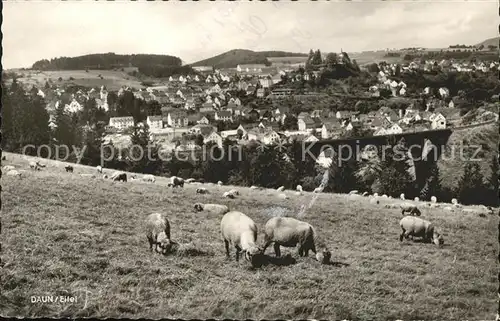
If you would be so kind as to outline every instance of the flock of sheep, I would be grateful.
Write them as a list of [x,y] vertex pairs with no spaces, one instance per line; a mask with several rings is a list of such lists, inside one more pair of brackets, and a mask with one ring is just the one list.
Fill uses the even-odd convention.
[[[314,253],[316,260],[327,265],[330,261],[331,253],[322,241],[321,251],[317,251],[318,241],[318,236],[313,226],[306,222],[290,217],[274,217],[268,220],[264,227],[264,239],[259,244],[257,240],[258,230],[256,223],[247,215],[239,211],[231,210],[225,205],[195,203],[194,208],[195,212],[205,211],[218,215],[222,215],[220,226],[220,233],[225,246],[226,256],[230,258],[230,248],[234,246],[236,261],[242,253],[245,258],[252,266],[257,267],[263,264],[264,254],[267,247],[274,243],[274,250],[276,257],[280,257],[280,246],[287,247],[298,247],[298,254],[302,257],[307,257],[310,251]],[[433,243],[439,246],[444,243],[443,237],[431,222],[420,218],[421,212],[416,205],[409,203],[387,204],[388,208],[400,208],[404,217],[399,222],[401,229],[400,240],[418,237],[422,238],[424,242]],[[166,215],[162,213],[152,213],[145,219],[146,235],[151,251],[166,254],[172,252],[178,244],[171,240],[170,223]],[[172,188],[183,187],[185,183],[201,184],[204,180],[185,179],[173,175],[167,185]],[[127,182],[127,174],[117,171],[110,175],[104,174],[102,166],[97,166],[96,170],[105,179],[116,181]],[[130,180],[140,180],[154,183],[157,179],[152,175],[143,175],[141,179],[132,174]],[[21,177],[21,173],[12,166],[4,166],[3,169],[8,175]],[[240,194],[235,188],[224,193],[222,197],[234,199]],[[46,166],[37,162],[30,162],[29,167],[34,170],[39,170]],[[379,205],[379,196],[375,194],[370,197],[370,203]],[[206,194],[210,192],[204,187],[200,187],[196,189],[196,194]],[[67,172],[73,173],[74,169],[70,164],[64,167]],[[303,191],[302,187],[298,184],[296,194],[301,195]],[[461,207],[455,199],[451,202],[456,208]],[[79,174],[82,176],[96,178],[94,174]],[[431,202],[436,206],[436,198],[432,197]],[[283,192],[285,188],[281,186],[276,191]],[[278,194],[282,198],[287,198],[286,194]],[[401,194],[400,199],[405,201],[405,195]],[[359,194],[356,190],[348,194]],[[261,189],[252,185],[251,189]],[[388,198],[384,194],[381,198]],[[223,185],[219,180],[218,185]],[[365,193],[361,196],[369,196]],[[404,216],[407,212],[409,216]]]

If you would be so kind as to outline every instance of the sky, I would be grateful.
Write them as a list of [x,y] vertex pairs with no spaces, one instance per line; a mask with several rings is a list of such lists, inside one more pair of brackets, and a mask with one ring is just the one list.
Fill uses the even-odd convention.
[[200,2],[131,2],[127,0],[118,0],[113,2],[77,1],[14,1],[3,1],[3,49],[2,64],[4,69],[29,67],[37,60],[65,56],[69,57],[87,54],[113,52],[117,54],[164,54],[177,56],[189,64],[233,49],[268,50],[278,50],[307,53],[312,48],[327,52],[354,52],[392,48],[416,47],[439,48],[454,44],[472,45],[497,35],[499,22],[497,1],[488,0],[470,1],[441,0],[437,1],[400,1],[316,2],[305,1],[291,2]]

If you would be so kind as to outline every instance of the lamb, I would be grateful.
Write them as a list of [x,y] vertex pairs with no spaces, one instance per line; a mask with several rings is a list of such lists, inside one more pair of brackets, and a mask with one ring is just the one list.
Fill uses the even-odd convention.
[[209,193],[207,189],[205,188],[197,188],[196,191],[197,194],[207,194]]
[[235,194],[229,192],[229,191],[224,193],[223,192],[223,197],[233,199],[235,198]]
[[155,251],[158,253],[164,254],[168,253],[174,243],[171,241],[170,228],[170,224],[167,218],[164,214],[160,213],[153,213],[147,216],[145,225],[146,231],[146,236],[148,240],[150,247],[150,251],[154,250],[153,249],[153,244],[155,247]]
[[284,191],[285,187],[283,186],[279,186],[281,187],[277,188],[277,191],[281,192]]
[[142,180],[145,182],[150,182],[155,183],[156,180],[154,176],[152,175],[146,175],[142,177]]
[[3,171],[7,172],[13,170],[15,170],[15,167],[10,165],[7,165],[3,167]]
[[196,203],[194,206],[195,212],[206,211],[215,214],[221,214],[221,215],[226,213],[230,211],[229,210],[228,206],[219,204],[209,204],[211,203],[204,204],[200,203]]
[[127,182],[127,177],[126,173],[116,172],[109,178],[113,181],[118,181]]
[[19,171],[15,170],[11,170],[7,172],[7,176],[18,176],[20,180],[22,178],[21,173]]
[[405,194],[403,193],[400,194],[400,199],[403,200],[405,200]]
[[411,216],[406,216],[400,220],[400,225],[402,232],[400,235],[400,243],[403,239],[403,236],[406,240],[410,237],[413,239],[414,236],[418,237],[422,237],[424,241],[428,243],[432,242],[437,245],[441,245],[445,242],[443,238],[434,227],[434,225],[430,222],[417,217]]
[[297,185],[296,190],[296,191],[301,192],[303,192],[303,189],[301,185]]
[[262,264],[263,250],[256,245],[258,232],[255,222],[249,217],[241,212],[235,211],[231,211],[223,215],[221,222],[221,235],[225,245],[226,253],[226,257],[230,258],[230,251],[229,249],[230,245],[234,246],[236,250],[236,261],[239,261],[240,252],[243,252],[246,260],[250,262],[253,267],[257,267]]
[[102,166],[98,165],[100,166],[97,166],[96,168],[98,172],[98,173],[102,174],[103,170]]
[[402,211],[402,215],[406,215],[405,214],[407,211],[410,215],[417,216],[421,216],[421,212],[417,207],[413,205],[408,203],[405,203],[400,205]]
[[66,171],[67,172],[71,172],[72,174],[74,169],[73,166],[69,165],[64,167]]
[[308,223],[289,217],[274,217],[267,221],[264,228],[265,235],[264,239],[263,254],[266,248],[272,243],[274,243],[274,250],[277,257],[280,257],[280,246],[289,247],[294,247],[299,245],[298,253],[300,257],[308,255],[310,249],[314,254],[317,254],[315,242],[317,235],[313,226]]
[[438,202],[437,201],[437,198],[434,196],[431,197],[431,202],[434,203]]
[[184,187],[184,179],[179,177],[173,176],[171,178],[170,186],[174,187],[172,188],[179,187]]

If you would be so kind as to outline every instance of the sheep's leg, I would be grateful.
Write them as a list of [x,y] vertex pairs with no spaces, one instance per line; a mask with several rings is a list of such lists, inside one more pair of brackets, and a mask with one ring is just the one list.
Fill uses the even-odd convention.
[[304,255],[304,250],[302,246],[299,246],[298,251],[298,255],[301,257],[305,256]]
[[264,246],[262,248],[262,252],[264,255],[266,248],[267,250],[267,247],[273,242],[270,240],[266,240]]
[[280,250],[280,246],[279,244],[275,242],[274,245],[274,249],[276,257],[280,257],[281,255]]
[[226,251],[226,258],[229,259],[230,257],[229,242],[230,241],[224,240],[225,247]]
[[400,239],[399,237],[401,243],[403,240],[404,235],[405,237],[405,232],[407,232],[403,229],[401,234],[400,235]]
[[152,238],[148,237],[148,241],[150,246],[150,251],[154,250],[153,249],[153,245],[154,243]]
[[241,250],[239,247],[236,247],[236,252],[235,256],[237,263],[239,260],[239,258]]

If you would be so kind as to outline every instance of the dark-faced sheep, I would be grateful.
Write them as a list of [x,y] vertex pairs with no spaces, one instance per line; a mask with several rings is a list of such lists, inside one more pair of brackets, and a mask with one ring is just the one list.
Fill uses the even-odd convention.
[[100,165],[96,167],[98,173],[102,174],[103,170],[102,165],[101,167]]
[[160,213],[151,213],[146,219],[145,228],[146,232],[146,236],[148,240],[150,247],[150,251],[152,251],[154,246],[157,253],[165,254],[169,252],[173,242],[171,241],[170,228],[170,224],[167,218],[164,214]]
[[31,161],[29,164],[29,167],[32,169],[36,170],[40,170],[40,165],[39,167],[38,162]]
[[184,187],[184,179],[179,177],[173,176],[171,179],[170,183],[173,188],[178,187]]
[[229,210],[228,206],[220,204],[209,204],[211,203],[204,204],[200,203],[196,203],[194,206],[195,211],[197,212],[204,211],[209,212],[215,214],[224,214],[228,212],[229,212]]
[[113,181],[118,181],[127,182],[127,175],[126,173],[116,172],[109,178]]
[[265,233],[263,251],[272,243],[274,243],[274,250],[277,257],[280,257],[280,246],[289,247],[296,247],[298,244],[298,252],[299,256],[308,256],[309,250],[316,254],[316,238],[317,236],[314,227],[308,223],[289,217],[274,217],[267,221],[264,228]]
[[64,167],[66,171],[67,172],[71,172],[72,174],[74,169],[73,166],[69,165]]
[[402,215],[405,215],[405,213],[409,213],[409,215],[416,216],[421,216],[421,211],[415,206],[411,204],[403,204],[401,205]]
[[148,175],[144,175],[142,178],[142,181],[147,182],[155,183],[156,180],[154,176],[149,174]]
[[413,237],[421,237],[425,242],[430,243],[432,242],[437,245],[441,245],[445,242],[443,238],[434,227],[432,223],[426,220],[413,216],[406,216],[400,220],[400,225],[402,232],[400,235],[400,241],[403,241],[403,238],[407,239],[411,237],[413,240]]
[[221,221],[221,235],[225,245],[226,257],[230,258],[230,245],[234,246],[236,250],[236,261],[239,261],[240,252],[243,252],[246,260],[250,262],[253,267],[259,267],[262,263],[263,253],[262,249],[257,246],[257,227],[254,221],[242,212],[234,211],[230,211],[224,215]]
[[208,194],[208,190],[205,188],[197,188],[196,191],[197,194]]

